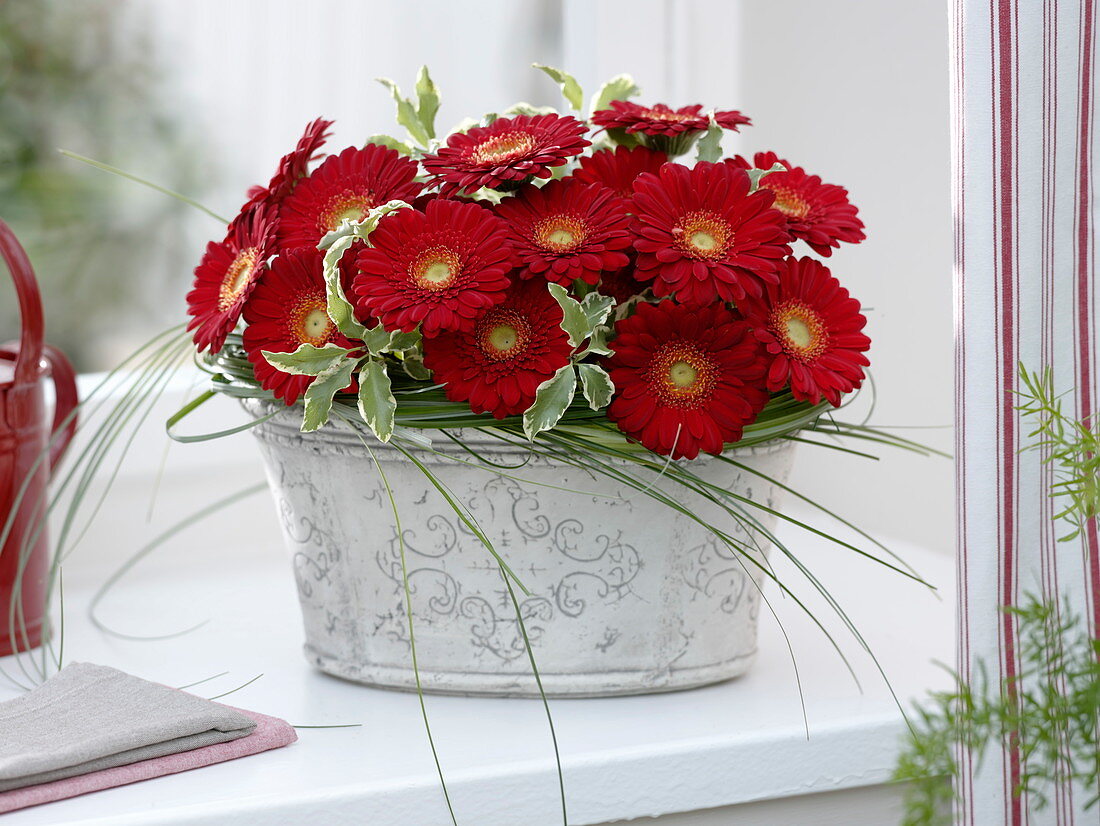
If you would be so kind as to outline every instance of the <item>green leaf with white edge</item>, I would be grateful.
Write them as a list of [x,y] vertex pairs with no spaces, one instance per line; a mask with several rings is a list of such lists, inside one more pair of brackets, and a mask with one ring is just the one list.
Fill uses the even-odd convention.
[[501,114],[504,116],[524,115],[533,116],[549,114],[556,114],[557,110],[553,107],[547,106],[537,106],[524,101],[520,101],[505,109]]
[[458,134],[464,134],[471,129],[480,125],[480,121],[474,118],[466,117],[458,123],[448,132],[448,136]]
[[398,405],[391,389],[391,381],[384,361],[370,359],[361,370],[359,381],[358,408],[364,421],[379,440],[387,443],[393,434],[395,412]]
[[534,403],[523,415],[523,429],[529,440],[533,440],[539,433],[553,428],[565,413],[572,401],[576,391],[577,379],[574,365],[570,363],[562,367],[549,379],[541,383],[537,389]]
[[711,115],[706,133],[699,139],[696,149],[696,160],[713,163],[721,159],[722,151],[721,143],[723,130]]
[[367,140],[367,144],[374,144],[383,146],[398,151],[401,155],[410,156],[414,153],[414,148],[407,143],[385,134],[377,134],[370,136]]
[[318,376],[336,364],[347,358],[352,351],[330,342],[321,347],[302,342],[294,352],[283,352],[261,351],[266,360],[274,367],[284,373],[303,376]]
[[420,120],[416,110],[411,101],[401,95],[399,87],[393,80],[386,78],[375,78],[378,82],[389,90],[397,108],[396,120],[420,146],[426,147],[431,139]]
[[372,328],[365,330],[365,334],[360,337],[372,356],[380,356],[386,353],[394,353],[413,349],[419,346],[421,342],[421,334],[417,332],[392,332],[385,329],[379,324]]
[[388,347],[392,339],[393,334],[387,330],[380,324],[372,328],[366,329],[364,335],[360,337],[366,346],[369,353],[373,356],[380,356]]
[[430,139],[435,139],[435,121],[440,103],[440,97],[438,88],[430,76],[426,65],[421,67],[418,74],[415,88],[417,96],[417,102],[416,113],[419,121]]
[[604,296],[592,291],[586,295],[581,302],[581,306],[586,316],[589,327],[589,332],[606,321],[614,305],[614,299],[609,296]]
[[353,309],[344,292],[339,263],[344,254],[357,239],[369,244],[369,236],[384,216],[410,205],[402,201],[392,200],[369,211],[362,219],[355,221],[344,219],[337,229],[325,234],[317,247],[326,251],[323,262],[323,273],[326,284],[327,313],[340,332],[350,338],[362,340],[367,333],[367,328],[355,319]]
[[784,172],[789,171],[782,164],[776,163],[769,169],[748,169],[747,173],[750,179],[750,193],[756,191],[759,187],[761,179],[770,174],[777,172]]
[[582,358],[588,355],[608,356],[613,355],[613,351],[607,346],[607,337],[610,331],[609,327],[603,326],[597,326],[592,332],[589,338],[589,342],[587,348],[577,358]]
[[548,289],[563,311],[563,319],[560,326],[568,335],[570,345],[575,348],[580,345],[591,332],[591,326],[587,314],[581,304],[571,297],[563,286],[555,283],[549,283]]
[[639,94],[641,90],[630,75],[620,73],[603,84],[593,98],[590,113],[608,108],[611,102],[617,100],[626,100],[635,95]]
[[610,402],[614,392],[614,385],[608,373],[601,366],[588,363],[580,363],[577,367],[581,382],[583,395],[588,402],[591,409],[597,411],[607,406]]
[[355,319],[353,309],[343,290],[339,261],[356,239],[355,234],[346,234],[331,244],[325,253],[323,261],[323,274],[326,285],[326,311],[329,317],[343,335],[355,339],[362,339],[366,333],[366,328]]
[[353,371],[359,361],[355,359],[346,358],[333,364],[317,376],[307,389],[304,396],[304,411],[301,432],[310,432],[315,431],[327,423],[335,394],[351,385]]
[[401,361],[402,368],[409,377],[415,380],[422,381],[430,379],[432,374],[426,367],[422,356],[418,354],[405,354]]
[[412,350],[419,348],[422,342],[422,334],[418,331],[411,332],[397,332],[392,334],[390,342],[385,352],[396,353]]
[[583,92],[577,80],[571,75],[557,68],[533,62],[533,67],[545,73],[560,86],[563,96],[573,109],[579,112],[583,106]]

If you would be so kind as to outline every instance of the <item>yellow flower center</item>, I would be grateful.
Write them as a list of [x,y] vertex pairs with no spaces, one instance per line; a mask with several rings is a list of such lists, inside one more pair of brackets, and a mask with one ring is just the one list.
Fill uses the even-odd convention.
[[445,289],[453,284],[461,272],[461,259],[454,251],[446,247],[439,246],[426,249],[417,257],[412,266],[410,274],[413,282],[423,289],[431,291],[437,291]]
[[471,158],[476,162],[482,164],[500,164],[517,157],[531,153],[536,147],[535,139],[529,134],[521,131],[512,131],[490,137],[476,146],[471,153]]
[[551,216],[539,222],[534,229],[534,241],[542,248],[552,252],[561,253],[573,252],[587,237],[587,227],[584,221],[573,215],[564,214]]
[[670,366],[669,371],[669,379],[677,388],[687,388],[692,386],[696,382],[698,371],[691,364],[686,361],[677,361]]
[[488,339],[491,346],[496,350],[503,353],[512,349],[516,344],[518,340],[518,334],[515,328],[509,325],[499,325],[491,329],[488,335]]
[[829,344],[829,335],[823,317],[813,308],[801,301],[791,299],[776,305],[769,316],[768,325],[786,352],[791,356],[805,363],[812,363],[825,352]]
[[531,335],[531,326],[528,320],[519,312],[513,309],[495,308],[486,313],[475,327],[475,339],[483,353],[489,358],[495,361],[504,361],[522,355],[525,351]]
[[332,324],[325,310],[320,308],[314,308],[304,318],[301,329],[303,340],[311,341],[316,344],[326,339],[332,327]]
[[806,199],[792,189],[779,185],[769,185],[767,176],[761,180],[761,186],[769,189],[774,193],[775,197],[772,207],[790,218],[801,219],[806,218],[810,211],[810,206]]
[[344,220],[358,221],[377,205],[372,197],[348,190],[331,198],[320,214],[320,226],[327,231],[332,231],[338,228]]
[[723,257],[734,239],[734,234],[729,224],[718,214],[707,211],[699,211],[685,214],[678,224],[673,227],[672,233],[680,249],[689,256],[698,259],[711,259]]
[[251,280],[253,273],[257,266],[259,255],[259,248],[251,247],[239,252],[226,271],[219,290],[218,309],[223,312],[232,306]]
[[694,408],[704,406],[708,401],[718,379],[718,369],[709,355],[692,342],[674,341],[664,345],[656,351],[650,364],[649,377],[650,386],[664,405],[679,408]]

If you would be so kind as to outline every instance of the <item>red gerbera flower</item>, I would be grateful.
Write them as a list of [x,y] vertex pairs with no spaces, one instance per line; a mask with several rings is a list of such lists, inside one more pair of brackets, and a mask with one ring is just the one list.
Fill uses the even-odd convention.
[[392,200],[412,201],[421,191],[423,185],[414,181],[418,168],[416,162],[383,145],[370,144],[363,148],[350,147],[327,159],[309,176],[302,179],[280,206],[280,245],[283,250],[316,246],[326,233],[336,229],[344,219],[359,220],[374,208]]
[[271,255],[275,252],[275,240],[277,225],[268,206],[261,203],[236,219],[230,226],[225,241],[208,243],[204,256],[196,268],[193,289],[187,294],[188,312],[192,317],[187,329],[194,330],[193,340],[199,350],[219,351],[238,321],[244,304]]
[[449,195],[459,191],[472,192],[484,187],[495,189],[514,189],[532,177],[546,178],[551,176],[551,168],[563,165],[591,143],[583,137],[588,128],[572,116],[546,115],[500,118],[486,127],[474,127],[467,132],[452,134],[437,154],[423,157],[424,167]]
[[277,206],[293,189],[299,180],[307,174],[309,163],[318,157],[317,153],[331,134],[327,131],[333,122],[318,118],[307,125],[294,150],[281,158],[275,174],[266,187],[258,185],[251,187],[247,193],[248,200],[242,207],[234,223],[251,209],[261,203],[267,203]]
[[789,171],[771,173],[760,179],[760,187],[771,190],[776,196],[772,207],[787,216],[789,232],[795,237],[803,240],[820,255],[828,257],[841,242],[858,243],[865,239],[864,225],[858,217],[858,209],[849,203],[847,190],[841,186],[823,183],[819,176],[806,174],[805,170],[777,157],[774,152],[755,153],[752,165],[740,155],[725,162],[740,168],[771,169],[777,162]]
[[261,352],[294,352],[303,342],[319,347],[331,342],[343,347],[353,348],[353,343],[339,332],[327,313],[326,289],[323,272],[323,254],[316,250],[303,249],[285,253],[277,257],[244,306],[245,327],[243,342],[256,376],[262,386],[290,405],[294,404],[313,381],[314,377],[288,374],[272,366]]
[[719,455],[727,444],[741,439],[744,426],[753,422],[770,397],[764,388],[765,361],[748,325],[719,303],[698,310],[666,300],[658,304],[640,304],[636,314],[617,323],[612,357],[606,362],[616,390],[607,415],[622,431],[653,451],[676,458],[695,458],[701,451]]
[[649,285],[639,282],[635,277],[635,267],[632,263],[617,271],[603,273],[597,287],[597,293],[614,298],[616,306],[620,305],[644,292]]
[[629,218],[616,194],[602,185],[564,179],[548,183],[541,189],[533,185],[524,188],[514,197],[501,202],[495,212],[509,224],[511,241],[521,262],[521,277],[543,279],[568,287],[577,278],[592,286],[599,280],[601,271],[621,269],[630,261],[624,250],[632,246],[632,237],[629,231]]
[[602,150],[581,158],[578,167],[572,174],[571,178],[588,183],[599,183],[610,188],[624,198],[633,197],[633,185],[638,175],[644,172],[656,173],[668,159],[667,154],[644,147],[625,148],[621,146],[611,150]]
[[470,330],[424,334],[424,364],[433,371],[434,380],[443,384],[447,397],[454,401],[468,401],[474,413],[489,412],[498,419],[524,412],[534,403],[537,387],[568,362],[573,349],[561,327],[563,313],[542,282],[521,281],[514,285],[504,302],[483,312]]
[[469,329],[483,310],[504,300],[510,282],[508,275],[515,262],[506,224],[482,206],[437,198],[426,205],[424,212],[405,208],[384,217],[370,236],[371,247],[361,251],[356,262],[360,271],[353,279],[352,290],[357,299],[357,312],[362,319],[373,313],[388,330],[411,331],[422,322],[425,335],[445,330]]
[[[710,121],[701,104],[692,105],[673,110],[663,103],[647,107],[628,101],[610,101],[610,109],[599,110],[593,113],[592,120],[596,125],[604,127],[615,137],[617,131],[620,135],[633,136],[645,146],[666,152],[671,156],[677,156],[687,152],[696,138],[709,127]],[[713,113],[715,120],[722,128],[737,131],[740,125],[751,124],[751,120],[739,112],[730,110]]]
[[735,301],[747,294],[760,294],[761,282],[774,282],[779,261],[790,253],[784,215],[770,208],[774,195],[765,189],[749,194],[750,180],[746,172],[729,165],[698,162],[692,169],[674,163],[665,164],[656,175],[644,172],[635,183],[634,212],[635,248],[639,251],[636,278],[654,281],[654,292],[658,297],[673,294],[682,302],[701,306],[717,300]]
[[822,396],[835,406],[839,406],[842,395],[860,386],[864,377],[863,368],[870,363],[863,353],[870,348],[870,339],[861,332],[867,320],[860,312],[860,306],[819,261],[808,258],[788,259],[780,271],[778,284],[768,284],[762,297],[754,297],[738,304],[757,336],[774,358],[767,375],[768,389],[779,390],[789,383],[794,398],[817,404]]

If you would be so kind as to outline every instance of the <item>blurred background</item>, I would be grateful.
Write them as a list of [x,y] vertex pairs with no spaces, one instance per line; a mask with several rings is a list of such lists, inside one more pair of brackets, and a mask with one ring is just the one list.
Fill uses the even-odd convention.
[[[249,184],[265,183],[306,122],[320,115],[337,120],[333,148],[362,142],[369,133],[394,132],[392,101],[373,78],[387,75],[409,90],[419,64],[428,64],[445,97],[438,122],[444,127],[518,101],[559,105],[558,89],[529,63],[544,62],[573,71],[589,94],[614,73],[630,72],[643,88],[639,101],[738,109],[752,117],[755,125],[727,139],[726,150],[747,153],[768,149],[849,190],[867,226],[868,241],[839,251],[828,265],[866,308],[875,388],[843,415],[863,419],[875,398],[871,422],[949,450],[952,418],[952,327],[948,107],[948,26],[944,3],[893,4],[864,0],[470,0],[310,0],[34,0],[0,0],[0,214],[25,242],[45,288],[48,338],[65,349],[83,372],[107,369],[156,332],[185,320],[184,295],[204,245],[225,231],[213,219],[157,193],[61,156],[58,147],[92,157],[195,198],[220,214],[234,215]],[[794,478],[798,488],[869,528],[950,551],[953,543],[953,471],[950,461],[884,453],[877,464],[832,450],[805,448]],[[0,279],[0,341],[15,337],[19,323],[7,279]]]

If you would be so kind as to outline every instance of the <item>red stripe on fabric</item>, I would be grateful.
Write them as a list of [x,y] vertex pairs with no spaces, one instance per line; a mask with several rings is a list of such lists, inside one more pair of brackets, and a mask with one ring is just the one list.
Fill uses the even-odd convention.
[[[995,175],[999,182],[999,196],[995,206],[999,216],[995,241],[1000,267],[998,277],[1000,294],[999,365],[999,452],[1002,497],[998,507],[1001,554],[1001,605],[1014,604],[1016,586],[1017,544],[1016,503],[1017,488],[1015,404],[1012,392],[1017,360],[1015,259],[1016,237],[1015,229],[1016,109],[1015,3],[1010,0],[996,0],[996,39],[995,76],[999,110],[995,125],[997,136]],[[1017,734],[1009,734],[1007,822],[1015,826],[1022,824],[1021,800],[1013,791],[1018,788],[1021,775],[1020,749]],[[1014,683],[1017,677],[1015,623],[1011,613],[1002,612],[1001,623],[1004,677],[1007,681],[1010,701],[1015,699]]]

